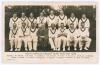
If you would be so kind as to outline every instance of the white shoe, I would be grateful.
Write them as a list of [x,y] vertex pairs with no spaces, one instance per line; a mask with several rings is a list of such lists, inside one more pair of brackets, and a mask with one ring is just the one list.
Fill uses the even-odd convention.
[[57,49],[58,48],[55,48],[55,52]]
[[70,47],[69,46],[67,50],[70,51]]
[[30,52],[32,49],[29,49]]
[[84,50],[88,50],[89,49],[85,47]]
[[58,48],[58,51],[60,51],[60,48]]
[[80,48],[80,52],[82,49],[83,48]]
[[28,51],[28,49],[25,49],[25,51]]
[[63,51],[65,51],[65,48],[63,48]]
[[13,51],[13,49],[10,49],[10,51]]
[[54,51],[57,49],[53,48]]
[[37,49],[32,49],[35,51],[37,51]]
[[74,48],[75,52],[77,49],[78,48]]
[[20,51],[20,49],[17,49],[17,51]]
[[17,49],[14,50],[17,51]]

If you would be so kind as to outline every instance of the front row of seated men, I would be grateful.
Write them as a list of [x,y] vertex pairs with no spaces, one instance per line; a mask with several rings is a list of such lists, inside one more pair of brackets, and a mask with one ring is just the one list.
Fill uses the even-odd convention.
[[[74,28],[74,26],[73,22],[67,30],[62,22],[60,28],[57,29],[55,24],[52,23],[50,29],[49,27],[47,31],[46,27],[45,29],[45,25],[41,25],[41,28],[38,29],[36,24],[33,23],[31,28],[28,28],[24,29],[25,27],[23,23],[22,27],[23,26],[22,30],[22,34],[25,34],[21,36],[21,32],[20,35],[20,36],[16,34],[16,35],[13,36],[15,37],[12,37],[11,36],[13,35],[8,36],[11,38],[9,39],[13,39],[12,41],[10,40],[10,44],[11,43],[12,43],[10,51],[14,51],[13,46],[14,45],[13,43],[15,40],[15,51],[21,51],[22,42],[23,40],[24,44],[25,51],[29,51],[27,50],[32,51],[32,50],[37,51],[38,49],[38,45],[37,47],[38,43],[38,39],[39,40],[42,46],[46,44],[45,42],[47,39],[48,37],[49,39],[49,43],[51,47],[52,50],[55,51],[60,51],[61,49],[61,43],[63,43],[62,45],[63,51],[66,51],[65,47],[67,46],[68,47],[67,50],[70,51],[70,47],[73,46],[75,51],[77,50],[79,44],[79,50],[83,50],[83,46],[85,43],[84,50],[88,50],[90,46],[91,40],[89,37],[89,33],[88,29],[85,28],[85,24],[83,21],[81,24],[81,28],[77,29]],[[46,32],[48,31],[48,33]],[[10,33],[12,33],[11,31]],[[43,42],[44,41],[44,44]]]
[[65,51],[66,44],[68,47],[67,51],[68,50],[70,50],[70,48],[73,44],[74,48],[74,50],[77,50],[77,46],[79,42],[79,47],[81,51],[83,48],[83,46],[85,43],[84,50],[88,50],[89,46],[90,48],[91,39],[89,37],[89,31],[84,27],[84,23],[82,22],[81,24],[82,28],[80,29],[74,29],[74,24],[70,24],[70,25],[69,29],[67,29],[65,28],[63,23],[61,23],[61,27],[57,30],[54,24],[52,24],[50,29],[49,30],[49,43],[51,44],[51,48],[54,50],[60,51],[61,49],[60,50],[61,46],[61,42],[63,42],[62,49],[63,47],[63,51]]

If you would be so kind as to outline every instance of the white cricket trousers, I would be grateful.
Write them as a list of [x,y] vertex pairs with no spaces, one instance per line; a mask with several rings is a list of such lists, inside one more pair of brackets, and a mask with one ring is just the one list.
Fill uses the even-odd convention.
[[57,38],[54,38],[54,39],[51,37],[49,37],[49,42],[51,46],[51,49],[56,49],[57,47]]
[[24,48],[26,49],[28,45],[28,43],[30,39],[30,37],[28,36],[21,36],[23,37],[19,37],[18,40],[18,44],[17,48],[21,50],[22,42],[23,40],[24,44]]
[[78,39],[75,37],[73,37],[73,39],[69,37],[67,39],[67,45],[69,48],[72,44],[73,41],[73,45],[75,49],[76,48],[78,43]]
[[18,38],[12,38],[9,40],[10,44],[10,48],[12,49],[15,44],[15,48],[17,48]]
[[12,49],[15,44],[15,48],[17,48],[18,41],[18,37],[15,35],[14,37],[10,32],[9,36],[10,48]]
[[58,48],[59,50],[61,46],[61,40],[63,43],[63,50],[65,48],[67,41],[67,37],[62,36],[57,38],[59,39],[57,40],[58,42],[57,46]]
[[[91,39],[87,37],[84,39],[83,40],[80,36],[79,38],[79,47],[82,48],[83,44],[84,44],[86,45],[84,46],[89,48],[91,43]],[[84,43],[84,42],[85,42],[86,43]]]
[[[38,37],[37,36],[30,36],[30,39],[28,45],[29,46],[29,50],[32,50],[33,49],[33,50],[37,50]],[[33,46],[32,45],[33,44]],[[32,43],[33,42],[33,43]],[[33,48],[32,48],[33,47]]]

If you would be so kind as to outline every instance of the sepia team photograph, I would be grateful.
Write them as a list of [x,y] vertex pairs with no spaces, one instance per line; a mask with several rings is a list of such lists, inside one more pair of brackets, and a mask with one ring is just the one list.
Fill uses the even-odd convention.
[[23,6],[25,5],[17,6],[5,6],[5,52],[96,52],[96,5],[79,5],[75,4],[77,5],[60,5],[56,6],[50,5],[31,5]]

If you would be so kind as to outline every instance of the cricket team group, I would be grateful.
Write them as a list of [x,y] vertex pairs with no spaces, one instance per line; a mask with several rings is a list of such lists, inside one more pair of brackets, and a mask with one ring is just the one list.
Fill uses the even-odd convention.
[[[17,13],[13,13],[13,15],[10,19],[9,26],[10,32],[9,30],[9,34],[10,50],[8,51],[21,51],[22,47],[22,42],[24,43],[24,47],[25,51],[38,51],[38,37],[40,40],[41,38],[40,43],[42,43],[41,40],[45,39],[43,38],[48,38],[49,41],[48,42],[50,46],[51,50],[56,51],[69,51],[71,50],[71,46],[75,47],[73,49],[74,51],[78,50],[82,51],[83,50],[88,50],[90,46],[91,42],[91,38],[89,36],[90,22],[88,18],[87,19],[86,14],[83,13],[81,19],[78,19],[73,12],[71,13],[69,18],[65,15],[63,10],[59,10],[59,15],[57,16],[53,13],[55,13],[54,10],[50,10],[50,12],[49,16],[44,16],[44,13],[42,12],[40,12],[39,16],[36,18],[35,18],[33,13],[31,12],[29,15],[29,17],[26,16],[25,12],[23,12],[21,13],[21,17],[19,18]],[[47,33],[49,34],[45,35],[45,31],[49,32]],[[67,49],[64,48],[67,47]],[[62,50],[61,48],[62,45]],[[47,30],[45,29],[47,28]],[[47,24],[47,27],[46,26]]]

